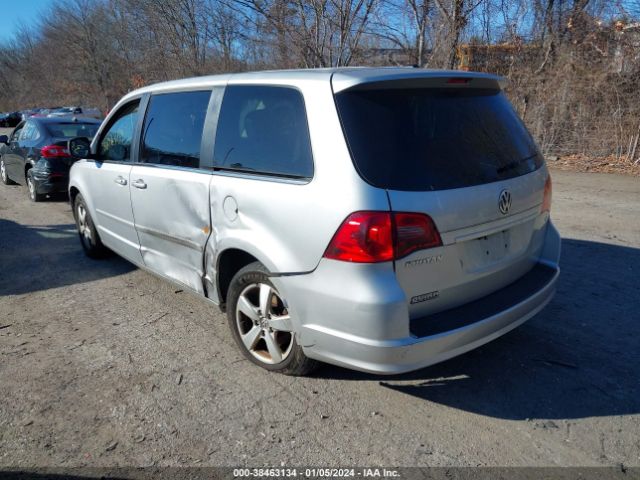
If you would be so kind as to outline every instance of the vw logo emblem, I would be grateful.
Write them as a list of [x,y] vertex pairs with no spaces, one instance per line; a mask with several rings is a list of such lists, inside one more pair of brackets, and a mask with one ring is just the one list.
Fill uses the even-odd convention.
[[500,212],[505,215],[509,212],[511,205],[512,200],[511,198],[511,194],[507,189],[502,190],[499,196],[499,200],[498,204]]

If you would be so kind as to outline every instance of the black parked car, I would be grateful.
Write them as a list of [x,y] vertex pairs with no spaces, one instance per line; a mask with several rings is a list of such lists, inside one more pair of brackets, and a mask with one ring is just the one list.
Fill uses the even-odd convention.
[[22,115],[18,112],[13,112],[0,115],[0,127],[15,127],[20,123],[22,119]]
[[79,119],[61,118],[37,118],[33,117],[17,125],[9,138],[5,135],[0,136],[0,178],[5,185],[14,182],[28,185],[30,199],[35,202],[41,201],[46,194],[67,191],[70,166],[75,160],[68,152],[67,143],[70,138],[79,137],[93,138],[101,122],[97,120],[86,118]]

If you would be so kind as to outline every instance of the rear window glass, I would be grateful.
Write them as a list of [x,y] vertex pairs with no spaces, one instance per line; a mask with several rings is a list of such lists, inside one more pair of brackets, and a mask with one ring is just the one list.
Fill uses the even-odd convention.
[[356,168],[364,179],[372,185],[387,189],[416,191],[452,189],[503,180],[532,172],[542,165],[543,160],[532,138],[502,92],[494,90],[430,89],[414,89],[354,90],[335,95],[342,124]]
[[313,163],[305,107],[301,93],[293,88],[270,86],[228,86],[222,104],[215,141],[214,164],[217,168],[283,176],[311,178],[313,174]]
[[91,124],[75,122],[73,123],[65,123],[47,124],[46,128],[52,137],[62,138],[85,137],[92,138],[98,130],[99,124]]

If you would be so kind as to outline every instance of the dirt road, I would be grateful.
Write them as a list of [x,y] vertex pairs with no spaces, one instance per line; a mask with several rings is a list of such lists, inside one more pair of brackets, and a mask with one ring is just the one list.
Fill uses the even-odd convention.
[[270,374],[241,359],[227,328],[225,318],[214,308],[118,258],[91,262],[81,251],[67,203],[59,200],[36,205],[29,202],[23,186],[0,187],[0,466],[297,465],[640,465],[640,181],[633,177],[555,172],[553,216],[564,238],[561,280],[557,296],[541,314],[507,336],[458,358],[402,377],[378,377],[326,366],[313,378],[293,378]]

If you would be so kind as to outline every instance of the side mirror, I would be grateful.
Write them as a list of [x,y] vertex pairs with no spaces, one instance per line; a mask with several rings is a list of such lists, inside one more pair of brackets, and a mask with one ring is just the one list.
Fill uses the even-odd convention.
[[86,159],[91,158],[90,140],[85,137],[77,137],[70,139],[67,143],[67,148],[71,155],[73,157],[77,159]]
[[4,144],[8,144],[8,142],[9,140],[7,135],[0,135],[0,143]]

